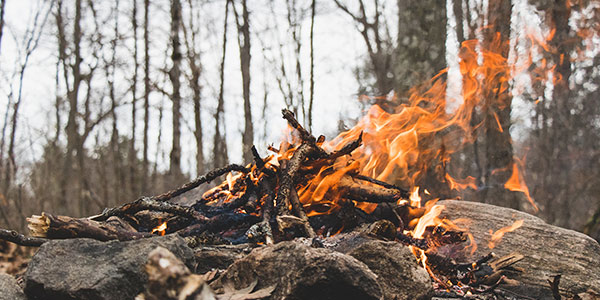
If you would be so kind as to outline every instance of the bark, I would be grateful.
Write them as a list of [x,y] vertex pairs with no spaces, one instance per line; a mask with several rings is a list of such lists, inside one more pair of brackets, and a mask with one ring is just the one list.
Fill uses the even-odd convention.
[[251,55],[250,51],[251,47],[250,40],[249,13],[246,0],[241,0],[242,9],[241,16],[238,12],[235,5],[233,5],[233,10],[236,17],[236,23],[238,31],[238,42],[240,53],[240,65],[242,77],[243,93],[244,119],[244,130],[242,136],[242,141],[243,161],[248,162],[252,161],[252,157],[251,148],[253,144],[254,134],[252,120],[250,96],[250,67]]
[[180,37],[179,32],[181,28],[181,4],[179,0],[172,0],[170,5],[171,21],[171,37],[172,55],[171,53],[172,66],[168,74],[172,87],[171,102],[172,100],[172,147],[170,155],[170,175],[177,177],[181,175],[181,146],[180,142],[181,136],[181,127],[180,123],[181,113],[181,96],[180,92],[181,84],[180,80],[181,72],[180,68],[182,56],[180,49]]
[[[213,157],[214,163],[213,167],[217,167],[225,164],[228,160],[226,139],[225,136],[224,109],[224,105],[225,65],[227,45],[227,34],[229,7],[231,0],[228,0],[225,4],[225,18],[223,27],[222,50],[222,54],[219,73],[220,77],[220,83],[217,108],[214,115],[215,121],[215,133],[213,137]],[[221,127],[223,127],[223,131],[221,131]]]
[[445,53],[446,29],[447,18],[446,13],[446,1],[430,0],[397,0],[399,14],[398,31],[398,44],[396,49],[397,57],[394,67],[396,82],[396,90],[399,95],[406,95],[411,88],[431,78],[446,67]]

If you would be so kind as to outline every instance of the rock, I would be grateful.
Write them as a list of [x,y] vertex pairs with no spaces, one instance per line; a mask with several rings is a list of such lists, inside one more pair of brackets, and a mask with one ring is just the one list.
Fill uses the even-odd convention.
[[347,254],[366,264],[378,277],[378,281],[382,288],[385,299],[426,299],[431,296],[433,289],[430,277],[425,269],[419,266],[414,256],[408,247],[396,242],[388,242],[374,240],[365,243],[352,250]]
[[257,288],[263,288],[275,285],[275,289],[272,293],[271,299],[383,299],[383,294],[376,275],[363,263],[348,255],[322,248],[313,248],[298,242],[290,241],[255,249],[248,255],[232,264],[221,277],[211,285],[219,291],[224,285],[231,284],[237,289],[246,287],[258,280]]
[[26,298],[22,290],[17,283],[16,279],[12,276],[7,274],[0,274],[0,300],[25,300]]
[[[556,274],[562,274],[559,286],[561,293],[566,293],[571,295],[585,292],[600,293],[600,245],[593,239],[581,233],[547,224],[542,220],[532,215],[515,210],[481,203],[451,200],[437,202],[445,207],[440,216],[453,220],[464,218],[471,220],[469,228],[479,246],[474,255],[476,259],[492,251],[500,257],[514,252],[524,255],[524,259],[519,262],[514,266],[524,269],[523,273],[514,278],[522,283],[516,287],[501,285],[501,287],[535,299],[553,299],[547,279]],[[491,250],[487,247],[492,233],[503,227],[512,225],[516,220],[523,220],[523,225],[514,231],[505,234],[501,241]]]
[[225,269],[238,259],[242,258],[252,250],[251,245],[245,244],[238,245],[211,245],[201,246],[194,249],[196,265],[194,272],[198,274],[203,274],[215,269]]
[[143,290],[147,280],[147,275],[144,266],[148,258],[148,254],[158,246],[162,246],[173,253],[190,267],[193,267],[193,251],[188,247],[183,239],[177,235],[163,236],[124,242],[116,241],[102,242],[90,239],[75,239],[50,241],[42,245],[33,258],[25,275],[25,294],[31,299],[132,299]]

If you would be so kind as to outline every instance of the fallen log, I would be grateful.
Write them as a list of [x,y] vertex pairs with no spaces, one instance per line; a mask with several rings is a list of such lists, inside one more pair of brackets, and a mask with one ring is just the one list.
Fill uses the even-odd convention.
[[66,216],[55,216],[51,214],[43,213],[40,216],[35,215],[27,219],[31,234],[35,237],[54,239],[81,238],[90,238],[102,241],[115,240],[123,241],[144,238],[152,236],[150,233],[137,231],[127,223],[116,217],[111,217],[105,222],[100,222],[85,218],[74,218]]

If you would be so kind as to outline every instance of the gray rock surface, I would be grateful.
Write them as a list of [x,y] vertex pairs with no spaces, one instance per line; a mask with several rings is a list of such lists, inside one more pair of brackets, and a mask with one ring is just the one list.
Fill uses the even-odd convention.
[[378,276],[378,280],[383,290],[385,299],[428,299],[431,295],[433,291],[431,280],[426,270],[418,265],[414,256],[408,247],[396,242],[387,242],[375,240],[371,240],[346,253],[364,263]]
[[[585,292],[589,290],[595,293],[600,293],[600,245],[593,239],[579,232],[550,225],[535,216],[515,210],[481,203],[452,200],[447,200],[436,203],[445,207],[440,216],[453,220],[460,218],[466,218],[472,220],[469,228],[479,246],[474,257],[480,257],[492,251],[500,256],[506,255],[514,252],[522,254],[526,257],[514,266],[522,268],[526,271],[515,278],[522,283],[519,287],[500,286],[536,299],[553,299],[547,279],[556,274],[563,274],[559,285],[561,293],[574,294]],[[514,231],[505,234],[501,241],[491,251],[487,245],[492,233],[503,227],[512,225],[515,220],[524,220],[523,225]]]
[[258,280],[257,288],[262,288],[277,285],[270,299],[368,299],[383,299],[383,294],[376,275],[363,263],[348,255],[322,248],[314,248],[292,241],[256,249],[244,258],[233,263],[226,271],[212,286],[218,290],[226,283],[230,282],[237,288],[243,288]]
[[102,242],[90,239],[57,240],[48,242],[42,245],[31,261],[25,276],[25,293],[31,299],[132,299],[143,290],[147,280],[147,275],[144,268],[149,253],[158,246],[162,246],[173,253],[190,267],[194,267],[193,252],[186,244],[183,238],[176,235],[159,237],[123,242],[116,241]]
[[6,274],[0,274],[0,300],[25,300],[26,298],[22,290],[18,285],[16,280],[13,276]]
[[214,269],[226,269],[238,259],[242,258],[250,252],[251,248],[249,245],[243,244],[241,245],[217,245],[213,246],[209,245],[199,247],[194,249],[196,265],[193,271],[198,274],[203,274]]

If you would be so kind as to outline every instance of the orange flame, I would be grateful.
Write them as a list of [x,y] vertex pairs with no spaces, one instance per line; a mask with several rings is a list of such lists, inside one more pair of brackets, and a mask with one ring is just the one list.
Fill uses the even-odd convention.
[[[503,54],[508,44],[500,40],[500,35],[496,35],[494,40],[486,44],[490,48],[482,51],[480,42],[476,40],[467,41],[462,44],[460,67],[463,82],[462,103],[453,113],[446,110],[446,89],[445,70],[421,86],[412,89],[408,101],[398,105],[390,112],[376,105],[372,106],[361,120],[351,129],[342,133],[330,141],[323,143],[323,147],[330,152],[357,139],[362,134],[362,146],[355,150],[350,157],[342,157],[338,158],[333,169],[326,167],[304,187],[299,190],[299,196],[305,208],[328,207],[318,213],[328,213],[340,207],[337,202],[342,199],[334,193],[324,195],[336,189],[337,181],[345,174],[351,171],[380,180],[394,183],[412,191],[427,177],[445,178],[450,188],[458,191],[468,188],[476,189],[475,178],[467,177],[463,180],[455,180],[445,168],[452,154],[463,149],[464,145],[471,143],[476,139],[477,131],[484,123],[484,119],[473,124],[472,119],[474,109],[485,109],[493,100],[500,108],[509,105],[507,96],[497,96],[506,92],[514,75],[514,68]],[[278,156],[284,158],[290,158],[289,140],[294,140],[294,135],[288,132],[286,143],[280,149]],[[372,211],[376,205],[370,204],[359,204],[367,212]],[[494,118],[499,130],[503,130],[497,115],[492,113],[489,117]],[[526,191],[521,183],[520,191]],[[527,198],[533,202],[527,191]],[[352,164],[352,170],[347,169]]]
[[523,220],[516,220],[512,225],[504,227],[500,229],[493,233],[489,242],[488,243],[488,248],[493,249],[497,244],[501,240],[505,233],[512,232],[522,226],[524,222]]
[[164,221],[158,226],[153,229],[152,228],[151,234],[155,234],[156,233],[161,236],[164,236],[166,232],[167,226],[167,221]]
[[529,190],[523,179],[520,175],[519,170],[516,163],[520,161],[516,157],[512,167],[512,175],[507,181],[504,186],[508,190],[521,192],[525,195],[530,204],[534,207],[535,211],[539,210],[536,204],[534,200],[530,195]]

